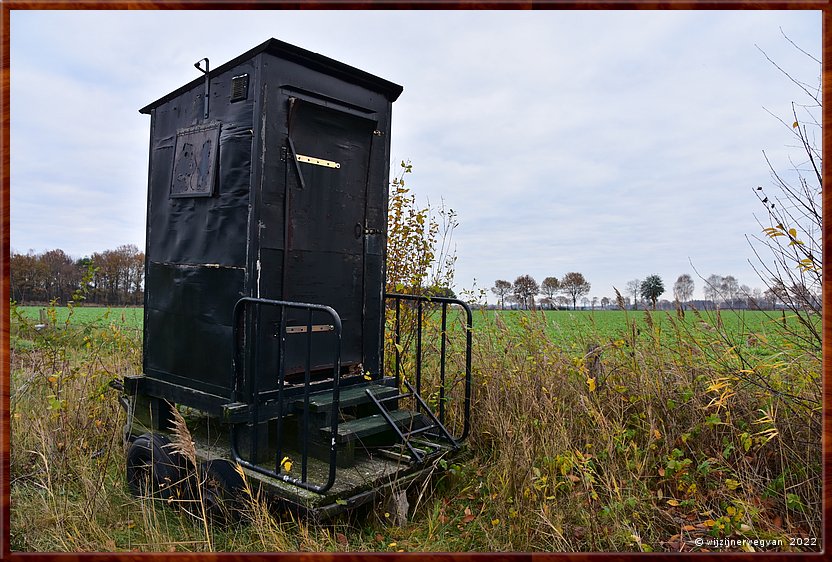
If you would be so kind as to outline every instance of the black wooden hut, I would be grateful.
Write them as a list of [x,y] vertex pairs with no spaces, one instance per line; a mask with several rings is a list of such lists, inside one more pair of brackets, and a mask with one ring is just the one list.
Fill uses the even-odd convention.
[[[369,372],[374,379],[379,376],[383,313],[384,265],[391,106],[403,90],[400,86],[334,60],[274,39],[269,40],[141,109],[151,120],[146,256],[143,392],[202,407],[217,407],[231,398],[230,369],[235,349],[233,331],[235,302],[244,297],[327,305],[337,311],[342,322],[341,368],[346,372]],[[255,327],[237,335],[238,339],[260,338],[258,356],[243,359],[266,366],[274,364],[278,347],[273,343],[279,323],[292,336],[301,337],[308,323],[305,311],[259,310]],[[288,345],[284,361],[288,378],[303,370],[304,347]],[[325,344],[313,346],[312,377],[332,366],[332,357]],[[329,319],[317,311],[311,325],[318,343],[328,337]],[[255,381],[261,390],[273,383]],[[267,373],[256,366],[248,372]]]
[[[151,116],[146,248],[143,373],[126,377],[119,387],[127,414],[127,480],[134,492],[143,494],[142,483],[149,480],[163,497],[172,494],[171,482],[189,482],[185,462],[165,446],[175,408],[196,413],[190,428],[202,470],[212,476],[199,485],[221,484],[202,499],[241,489],[236,465],[290,503],[329,515],[364,502],[434,471],[429,461],[458,452],[470,428],[472,311],[462,300],[385,293],[385,263],[392,104],[403,91],[400,86],[324,56],[272,39],[212,70],[205,58],[194,65],[203,75],[140,110]],[[464,351],[464,380],[446,372],[446,347]],[[435,343],[423,345],[423,318],[432,313],[441,327]],[[466,315],[464,330],[448,328],[448,309],[454,305]],[[415,351],[412,360],[403,360],[402,332],[412,329]],[[390,319],[388,371],[384,373],[385,311]],[[440,355],[429,362],[433,375],[423,377],[425,358],[432,348]],[[444,425],[451,416],[461,431],[456,435]],[[451,331],[466,341],[462,347],[451,345]],[[438,415],[420,393],[433,396]],[[464,392],[454,403],[450,394],[454,387]]]

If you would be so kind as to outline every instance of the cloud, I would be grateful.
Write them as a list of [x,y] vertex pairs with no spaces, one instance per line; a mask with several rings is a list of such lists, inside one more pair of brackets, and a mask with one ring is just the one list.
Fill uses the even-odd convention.
[[529,273],[540,279],[574,270],[584,272],[600,295],[612,296],[611,286],[657,271],[668,285],[694,261],[703,273],[736,274],[742,283],[757,283],[745,260],[751,255],[744,234],[758,231],[752,187],[771,183],[761,151],[765,149],[780,173],[788,169],[789,130],[764,112],[764,106],[789,121],[790,104],[801,92],[765,60],[755,44],[804,81],[816,82],[819,68],[783,40],[779,27],[808,51],[820,52],[820,12],[726,11],[540,12],[328,11],[239,11],[85,12],[13,11],[11,17],[12,244],[21,248],[47,249],[57,245],[78,256],[127,242],[143,246],[149,119],[136,110],[198,76],[191,64],[206,55],[215,67],[272,36],[337,59],[404,85],[404,94],[393,106],[392,167],[407,157],[415,166],[409,181],[421,201],[444,202],[459,213],[457,279],[460,288]]

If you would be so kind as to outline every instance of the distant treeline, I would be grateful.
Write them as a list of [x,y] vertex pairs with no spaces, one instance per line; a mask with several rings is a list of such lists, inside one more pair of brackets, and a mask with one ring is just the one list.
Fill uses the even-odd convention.
[[10,298],[20,304],[43,303],[54,301],[64,304],[70,301],[104,305],[138,305],[143,303],[144,254],[134,245],[128,244],[75,260],[59,248],[38,254],[30,250],[27,254],[12,253],[10,260]]

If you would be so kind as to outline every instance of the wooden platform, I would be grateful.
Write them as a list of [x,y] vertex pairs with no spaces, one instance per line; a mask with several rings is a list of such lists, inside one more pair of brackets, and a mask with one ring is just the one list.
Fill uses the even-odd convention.
[[[377,385],[356,385],[341,388],[339,394],[339,407],[344,408],[366,403],[367,401],[366,389],[370,389],[376,397],[383,398],[394,395],[398,392],[394,387]],[[309,395],[309,410],[312,412],[319,412],[327,410],[332,407],[333,399],[333,395],[332,391],[329,390]],[[293,403],[296,408],[302,408],[304,403],[303,398],[296,398]]]
[[[402,490],[412,483],[428,477],[433,473],[440,458],[448,459],[459,454],[443,444],[431,444],[434,450],[433,459],[422,465],[412,465],[405,453],[398,455],[393,454],[390,447],[361,449],[356,452],[353,465],[349,467],[337,467],[335,481],[331,489],[322,495],[252,470],[243,469],[254,490],[258,487],[271,497],[287,503],[319,518],[324,519],[381,497],[394,489]],[[230,460],[229,426],[197,411],[186,412],[186,420],[200,460],[222,459]],[[328,462],[316,459],[310,455],[307,460],[307,481],[318,484],[326,483],[329,467]],[[292,460],[292,468],[288,475],[299,478],[301,474],[301,452],[288,449],[280,453]],[[151,430],[141,425],[137,419],[132,429],[133,435],[138,435]],[[273,456],[270,461],[258,463],[262,468],[274,470],[276,462]]]

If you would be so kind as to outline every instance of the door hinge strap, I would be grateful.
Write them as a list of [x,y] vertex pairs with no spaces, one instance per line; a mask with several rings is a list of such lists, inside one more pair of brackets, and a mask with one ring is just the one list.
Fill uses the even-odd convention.
[[[301,326],[286,326],[286,334],[292,334],[307,333],[307,328],[306,324]],[[328,332],[334,330],[334,326],[329,324],[325,324],[321,325],[312,325],[311,330],[313,332]]]
[[311,164],[331,168],[340,168],[340,163],[305,155],[300,154],[296,154],[296,158],[298,162]]

